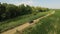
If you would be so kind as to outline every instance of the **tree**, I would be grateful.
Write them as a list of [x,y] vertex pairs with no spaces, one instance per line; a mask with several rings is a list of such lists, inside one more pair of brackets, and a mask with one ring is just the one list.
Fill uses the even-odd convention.
[[20,4],[22,5],[17,6],[13,4],[2,3],[2,5],[0,1],[0,3],[0,21],[6,20],[11,18],[15,18],[15,17],[24,15],[31,14],[31,13],[35,14],[39,12],[44,12],[50,10],[48,8],[36,7],[32,7],[28,5]]
[[28,5],[26,5],[26,10],[27,14],[31,14],[32,12],[32,8]]
[[17,10],[18,7],[12,4],[10,4],[7,6],[7,10],[6,15],[9,19],[10,18],[16,17],[17,13],[16,14]]
[[0,2],[0,20],[2,21],[3,20],[5,15],[4,14],[6,10],[6,7],[2,4]]

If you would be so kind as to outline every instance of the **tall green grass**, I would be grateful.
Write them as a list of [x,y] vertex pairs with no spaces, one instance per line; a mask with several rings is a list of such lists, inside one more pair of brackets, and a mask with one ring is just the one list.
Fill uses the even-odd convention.
[[60,34],[60,10],[58,11],[56,11],[55,14],[52,15],[48,17],[41,19],[40,22],[39,22],[33,26],[32,26],[29,28],[26,29],[21,33],[26,34]]
[[5,21],[1,23],[0,24],[0,32],[3,32],[7,30],[11,29],[15,27],[23,24],[30,21],[31,20],[37,19],[38,18],[47,14],[49,12],[40,12],[36,14],[37,15],[31,14],[22,16],[12,19]]

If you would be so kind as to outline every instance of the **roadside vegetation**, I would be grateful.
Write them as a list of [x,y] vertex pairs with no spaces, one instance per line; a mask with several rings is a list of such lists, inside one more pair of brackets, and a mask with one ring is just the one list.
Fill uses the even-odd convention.
[[13,19],[11,19],[11,20],[0,23],[0,31],[2,32],[13,28],[21,25],[32,20],[34,20],[38,18],[47,14],[49,12],[44,12],[42,13],[38,13],[35,15],[25,15],[19,18],[20,17]]
[[47,14],[48,12],[49,14],[49,9],[48,8],[36,7],[31,6],[27,5],[26,6],[23,4],[22,4],[18,6],[12,4],[2,3],[0,1],[0,32],[3,32],[11,29],[18,26],[23,24],[32,20],[34,20],[43,16]]
[[[60,17],[59,13],[60,15],[60,10],[55,10],[55,13],[52,15],[48,17],[42,19],[36,24],[28,28],[27,28],[21,32],[18,31],[18,34],[22,33],[23,34],[60,34]],[[16,33],[17,33],[17,32],[16,31]]]

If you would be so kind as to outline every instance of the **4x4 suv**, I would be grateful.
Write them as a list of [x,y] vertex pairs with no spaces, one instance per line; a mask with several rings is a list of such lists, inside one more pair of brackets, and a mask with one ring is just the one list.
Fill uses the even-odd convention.
[[33,23],[35,21],[31,20],[33,21],[29,21],[29,23]]

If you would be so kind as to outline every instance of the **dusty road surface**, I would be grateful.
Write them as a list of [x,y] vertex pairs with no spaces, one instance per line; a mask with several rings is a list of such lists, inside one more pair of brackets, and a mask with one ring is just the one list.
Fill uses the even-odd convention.
[[46,15],[35,20],[34,21],[34,22],[30,24],[29,22],[28,22],[24,24],[14,28],[10,30],[6,31],[0,34],[14,34],[16,31],[17,30],[21,31],[26,28],[30,26],[36,24],[34,23],[39,23],[37,22],[41,20],[40,19],[44,18],[51,15],[55,13],[55,11],[52,11],[52,12]]

